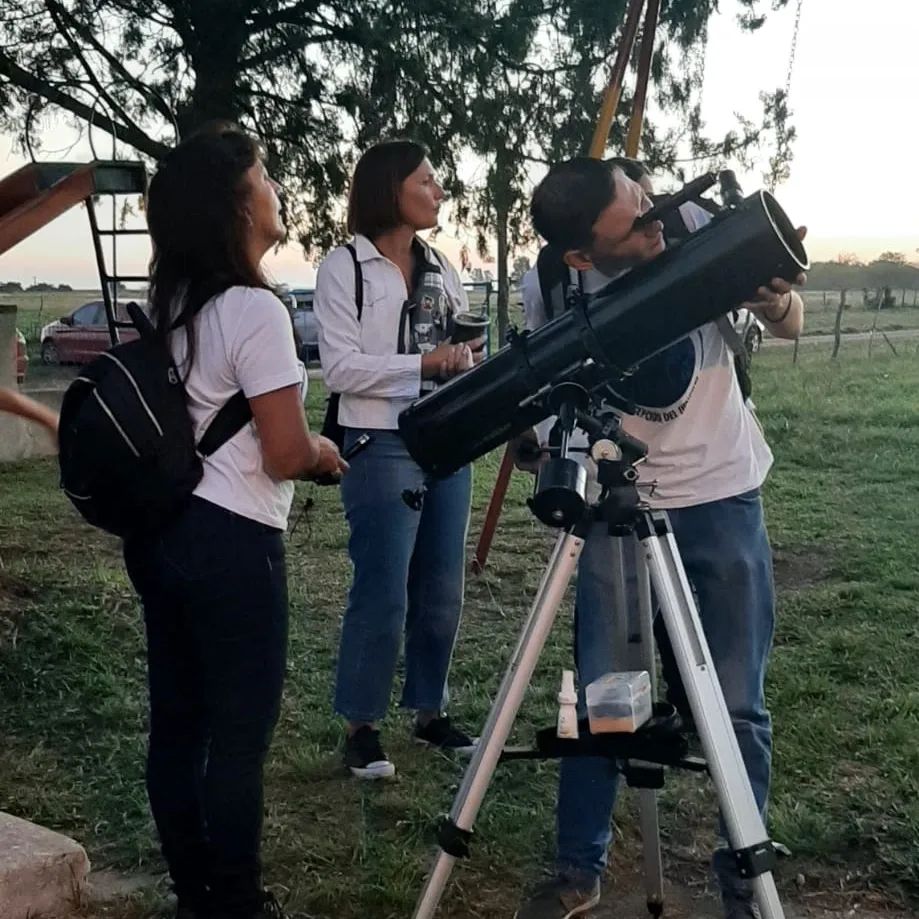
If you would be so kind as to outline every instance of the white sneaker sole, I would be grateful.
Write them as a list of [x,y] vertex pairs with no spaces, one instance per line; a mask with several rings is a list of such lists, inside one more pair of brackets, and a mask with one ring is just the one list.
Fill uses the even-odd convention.
[[348,766],[349,770],[355,777],[366,780],[372,780],[392,778],[395,774],[395,768],[393,763],[384,760],[371,763],[364,767]]
[[579,905],[567,913],[564,919],[571,919],[571,917],[583,915],[587,913],[600,903],[600,897],[598,894],[596,897],[585,903]]
[[[559,919],[571,919],[576,916],[583,916],[595,907],[599,905],[602,895],[598,892],[587,901],[577,905]],[[514,914],[514,919],[518,919],[519,911]]]

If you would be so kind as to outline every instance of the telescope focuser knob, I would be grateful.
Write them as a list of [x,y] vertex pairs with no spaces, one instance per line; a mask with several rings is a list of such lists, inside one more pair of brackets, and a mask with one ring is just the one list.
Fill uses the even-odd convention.
[[618,461],[622,459],[622,452],[618,445],[611,440],[605,438],[596,441],[590,448],[590,453],[591,457],[596,464],[602,461]]

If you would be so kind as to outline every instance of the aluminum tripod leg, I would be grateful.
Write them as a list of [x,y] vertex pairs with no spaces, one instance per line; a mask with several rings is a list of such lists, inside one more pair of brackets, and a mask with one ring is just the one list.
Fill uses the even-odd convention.
[[[638,789],[640,826],[642,840],[643,868],[648,912],[655,917],[663,915],[663,866],[660,839],[660,828],[657,790],[650,788]],[[630,666],[648,671],[652,682],[652,698],[657,698],[653,627],[653,613],[648,566],[640,547],[635,546],[637,583],[637,609],[638,621],[631,627],[629,639]]]
[[452,854],[444,848],[444,836],[414,913],[415,919],[430,919],[435,913],[456,859],[460,855],[464,837],[470,833],[545,643],[576,567],[584,543],[582,539],[567,531],[559,535],[522,633],[491,709],[490,713],[451,810],[448,826],[456,829]]
[[[637,530],[647,560],[656,594],[716,791],[732,849],[747,854],[754,864],[761,859],[766,864],[772,858],[773,850],[760,815],[690,588],[666,515],[645,513]],[[753,888],[763,919],[785,919],[771,870],[752,877]]]

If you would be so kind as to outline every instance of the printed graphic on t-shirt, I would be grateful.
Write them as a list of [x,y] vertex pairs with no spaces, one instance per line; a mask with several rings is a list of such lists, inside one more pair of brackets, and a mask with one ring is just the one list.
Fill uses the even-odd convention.
[[614,384],[613,390],[634,407],[630,414],[642,419],[663,424],[679,418],[686,410],[698,383],[700,373],[706,364],[706,356],[703,334],[698,330],[641,363],[630,376]]

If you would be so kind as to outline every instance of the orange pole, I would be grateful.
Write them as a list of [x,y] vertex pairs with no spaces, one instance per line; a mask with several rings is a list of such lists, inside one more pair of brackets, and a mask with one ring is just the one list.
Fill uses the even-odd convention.
[[621,96],[623,80],[635,42],[641,11],[645,0],[631,0],[621,41],[591,143],[588,155],[594,158],[602,158],[605,151],[610,130]]
[[625,152],[626,157],[636,158],[639,148],[652,61],[661,0],[648,0],[642,34],[642,40],[640,49],[636,87]]
[[472,574],[479,574],[484,570],[495,532],[509,485],[514,466],[514,452],[509,444],[505,450],[484,520],[483,526],[471,564]]
[[[604,155],[610,130],[621,96],[622,84],[635,43],[641,11],[645,0],[631,0],[623,33],[590,147],[588,156],[599,159]],[[513,451],[509,443],[505,450],[493,491],[490,499],[482,529],[471,565],[471,571],[478,575],[484,570],[505,499],[514,465]],[[649,0],[655,9],[651,41],[653,50],[653,35],[661,0]],[[645,24],[646,30],[649,21],[646,17]],[[644,41],[641,49],[644,53]]]

